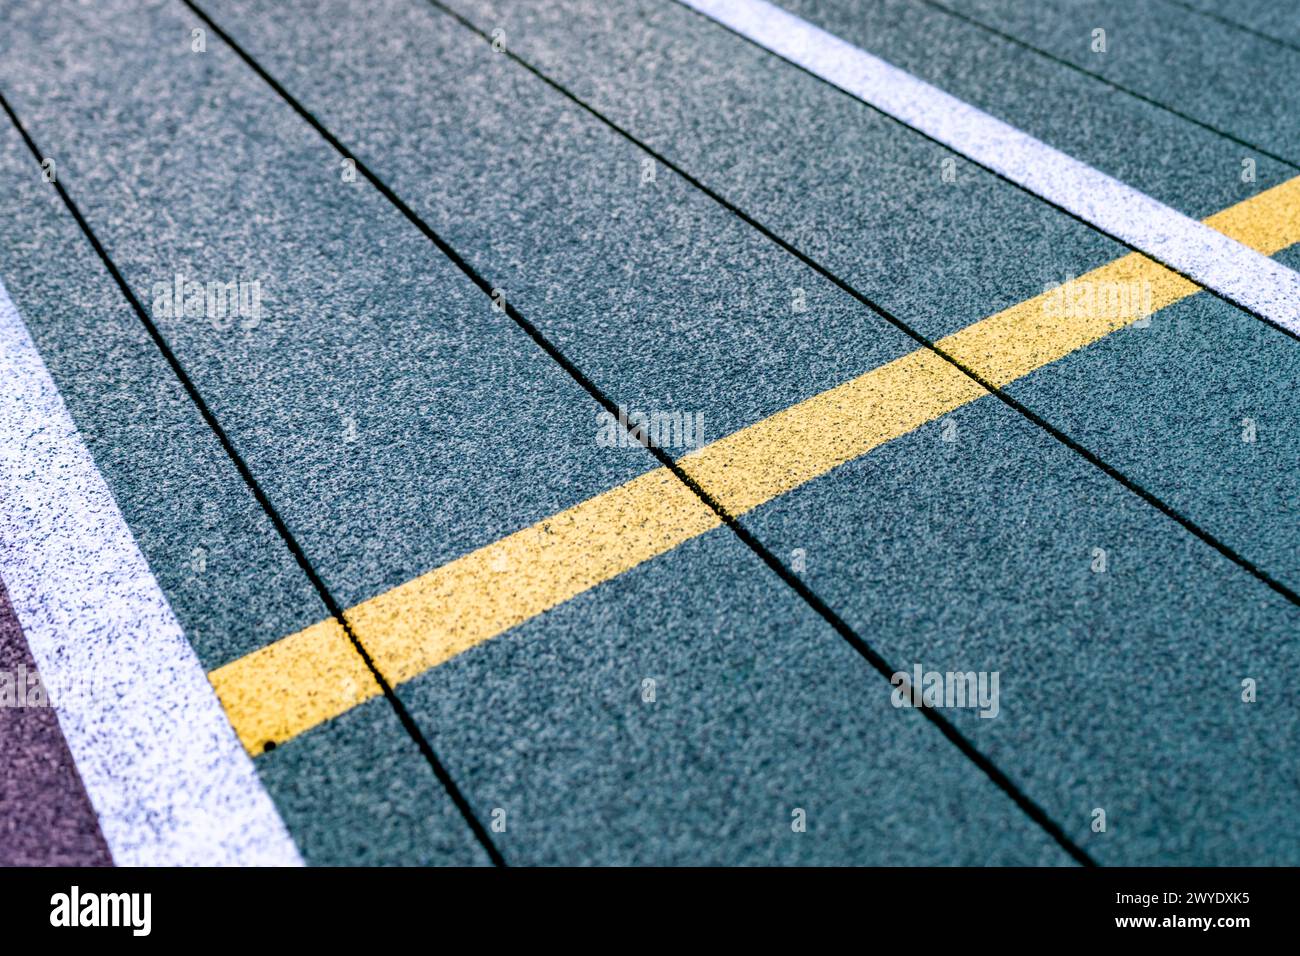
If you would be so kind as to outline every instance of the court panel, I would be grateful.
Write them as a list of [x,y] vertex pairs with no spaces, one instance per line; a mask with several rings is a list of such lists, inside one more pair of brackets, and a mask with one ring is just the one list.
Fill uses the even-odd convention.
[[[1300,739],[1290,691],[1300,672],[1293,639],[1300,611],[994,400],[981,399],[931,424],[747,514],[741,522],[783,558],[800,550],[807,583],[901,670],[999,672],[1001,705],[997,718],[980,718],[977,708],[948,710],[959,727],[1043,805],[1071,837],[1103,864],[1294,862],[1300,854],[1296,796],[1286,761]],[[1098,807],[1108,815],[1105,834],[1091,830]],[[1243,702],[1247,678],[1261,690],[1255,703]]]
[[313,865],[381,866],[488,866],[489,858],[447,796],[414,741],[399,723],[386,699],[375,698],[254,760],[263,782],[272,796],[306,863]]
[[[1089,535],[1059,529],[1056,508],[1079,508],[1096,526],[1089,530],[1092,537],[1120,542],[1119,547],[1163,558],[1164,581],[1174,582],[1152,594],[1120,589],[1107,597],[1101,617],[1119,622],[1116,626],[1141,634],[1149,634],[1155,615],[1164,614],[1167,620],[1177,620],[1182,613],[1180,591],[1185,587],[1197,593],[1206,588],[1242,589],[1253,596],[1242,604],[1246,611],[1223,610],[1219,631],[1222,635],[1244,625],[1254,629],[1265,640],[1275,639],[1288,627],[1290,609],[1237,567],[1221,559],[1166,518],[1154,512],[1087,465],[998,406],[986,401],[977,407],[994,409],[1002,430],[993,429],[993,436],[977,434],[968,437],[978,447],[970,453],[995,463],[1007,457],[1005,443],[1016,445],[1026,474],[1036,475],[1062,469],[1071,477],[1062,487],[1040,501],[1043,506],[1028,513],[1005,514],[998,506],[987,506],[981,514],[1005,536],[1023,536],[1026,553],[1020,565],[999,579],[998,588],[1009,591],[1035,565],[1031,557],[1052,542],[1050,547],[1077,551],[1077,565],[1089,574],[1095,545],[1085,545]],[[401,193],[417,178],[406,175],[402,160],[414,155],[411,151],[393,149],[393,141],[383,136],[382,119],[365,120],[367,115],[374,117],[373,101],[348,104],[340,94],[332,98],[304,79],[301,87],[309,105],[348,138],[348,130],[353,130],[357,142],[373,142],[376,168],[392,172],[389,179]],[[1146,785],[1144,761],[1118,761],[1108,777],[1099,770],[1091,780],[1098,789],[1106,789],[1131,815],[1149,812],[1154,804],[1167,799],[1168,789],[1178,785],[1167,781]],[[342,86],[350,90],[365,88],[366,77],[378,72],[372,64],[365,64],[365,74],[358,71],[340,37],[322,32],[309,34],[305,39],[318,38],[309,55],[281,58],[286,71],[307,73],[304,63],[329,63],[330,50],[336,51],[333,70],[352,81]],[[1076,582],[1066,574],[1066,583],[1044,584],[1018,613],[1027,613],[1045,633],[1069,629],[1069,610],[1077,596],[1070,593]],[[1239,753],[1206,757],[1217,776],[1208,786],[1209,797],[1219,801],[1209,813],[1213,819],[1201,822],[1205,832],[1191,840],[1189,852],[1195,854],[1223,853],[1227,844],[1214,842],[1213,833],[1222,822],[1214,814],[1227,812],[1224,806],[1223,775]],[[1175,823],[1161,833],[1146,833],[1150,821],[1140,824],[1144,836],[1119,841],[1119,847],[1110,850],[1116,859],[1149,860],[1177,850],[1182,837]],[[246,8],[228,4],[234,16],[231,30],[254,51],[261,50],[272,64],[276,62],[274,25],[266,21],[240,19],[238,14]],[[945,499],[942,484],[918,493],[930,509],[943,511]],[[428,42],[429,34],[409,29],[400,21],[393,34],[407,36],[414,47]],[[845,555],[837,567],[861,571],[866,567],[880,567],[859,556]],[[1071,764],[1071,754],[1059,751],[1045,772],[1048,776]],[[436,59],[438,63],[454,62],[461,51],[450,41],[436,47],[447,54]],[[1080,698],[1094,714],[1106,714],[1110,700]],[[1255,827],[1256,836],[1273,825],[1267,811],[1260,818],[1251,818],[1246,827]],[[1180,740],[1166,740],[1163,755],[1176,764],[1175,754],[1186,744]],[[546,264],[563,257],[538,243],[535,258]],[[857,502],[883,500],[841,487],[837,493]],[[1198,662],[1188,663],[1179,680],[1200,680]],[[836,495],[819,502],[826,514],[838,514]],[[1052,737],[1049,728],[1040,728],[1041,736],[1035,734],[1036,746],[1047,746]],[[1247,337],[1263,327],[1240,315]],[[812,518],[806,519],[828,529],[841,526],[836,520]],[[1262,620],[1250,619],[1257,601],[1268,607]],[[785,539],[773,549],[784,555],[798,546]],[[1080,820],[1085,834],[1090,818],[1071,808],[1071,819]],[[524,311],[537,313],[539,323],[547,320],[543,309],[530,310],[530,300],[524,299]],[[1155,535],[1159,544],[1134,544],[1143,535]],[[979,546],[978,536],[965,538],[961,545],[968,549]],[[509,100],[492,100],[494,110],[509,110]],[[403,101],[401,88],[395,94],[409,109],[416,109],[415,97]],[[442,146],[454,150],[456,144],[434,137],[443,158]],[[969,621],[958,624],[959,633],[970,633],[974,628]],[[363,49],[375,40],[356,41],[352,49]],[[1188,815],[1170,814],[1168,820],[1190,821]],[[629,96],[626,101],[642,106],[645,98]],[[1087,799],[1074,792],[1067,800],[1077,803]],[[386,101],[393,102],[394,88],[384,89]],[[418,13],[410,13],[416,26],[425,22]],[[1150,330],[1134,329],[1123,334],[1137,336]],[[458,89],[470,89],[469,83],[447,84]],[[419,192],[408,193],[413,203],[419,202]],[[911,576],[899,575],[897,581],[911,583]],[[1030,680],[1047,681],[1045,674],[1038,674]],[[1133,727],[1145,740],[1146,728]],[[614,69],[623,70],[629,64],[620,62]],[[1171,552],[1168,541],[1180,542]],[[1064,571],[1047,575],[1053,581]],[[1062,809],[1066,809],[1066,799],[1058,800]],[[1094,388],[1103,383],[1092,381],[1088,386]],[[1190,810],[1193,817],[1205,808]],[[768,508],[780,509],[780,500]],[[1170,318],[1162,313],[1155,322]],[[438,215],[429,202],[430,215]],[[1129,527],[1137,521],[1140,531]],[[1240,703],[1231,692],[1228,699]],[[971,610],[982,606],[977,600]],[[497,188],[506,188],[499,179]],[[1062,603],[1061,593],[1069,597]],[[959,528],[955,534],[967,534]],[[927,556],[941,564],[934,555]],[[779,78],[781,68],[774,71]]]
[[502,821],[504,832],[493,834],[509,860],[522,863],[683,864],[1068,864],[1070,859],[919,714],[891,707],[892,687],[724,527],[679,547],[429,671],[400,689],[439,749],[460,772],[482,818]]
[[[502,23],[519,53],[716,190],[921,331],[937,338],[1008,306],[1007,289],[1029,298],[1071,278],[1084,278],[1080,293],[1112,294],[1109,278],[1085,274],[1099,262],[1080,245],[1043,234],[1004,213],[995,238],[958,231],[939,232],[912,243],[918,191],[976,219],[993,199],[964,170],[946,193],[899,181],[882,190],[881,170],[840,171],[845,193],[829,204],[823,201],[817,165],[843,163],[845,144],[875,115],[829,116],[849,98],[799,73],[810,86],[797,94],[780,90],[789,68],[676,4],[639,3],[534,5],[496,2],[465,6],[485,33]],[[1194,300],[1038,371],[1033,380],[1007,389],[1035,411],[1292,589],[1300,588],[1300,571],[1289,539],[1300,482],[1292,463],[1300,429],[1289,402],[1300,374],[1292,339],[1203,293]],[[728,161],[728,150],[784,157],[785,167],[736,177]],[[1298,239],[1294,199],[1284,197],[1250,219],[1280,223],[1287,243]],[[904,274],[920,260],[948,280],[941,291]],[[928,160],[913,157],[913,178],[943,186]],[[697,132],[704,124],[725,122],[729,127],[713,149]],[[700,80],[719,61],[734,65],[708,89]],[[876,262],[872,249],[893,241],[909,244],[889,250],[896,262]],[[1149,289],[1142,279],[1126,286],[1134,304],[1146,301]],[[1265,444],[1241,441],[1251,428],[1246,419],[1267,430]],[[890,222],[867,222],[863,208],[889,209]],[[1020,246],[997,259],[987,244],[1004,240]],[[792,115],[803,109],[826,119],[812,127]],[[1220,192],[1233,204],[1250,200],[1249,192],[1234,198],[1240,182]],[[1191,202],[1174,177],[1161,187]],[[978,355],[962,357],[982,373],[990,367]],[[1194,125],[1181,124],[1189,144],[1200,137]],[[565,24],[576,20],[586,25],[581,39]],[[719,112],[717,103],[749,103]],[[772,99],[760,100],[758,92],[771,87]]]
[[324,614],[324,606],[125,299],[51,185],[43,181],[39,165],[7,117],[0,127],[0,174],[10,187],[0,194],[0,273],[82,437],[202,663],[210,667],[260,644],[265,634],[296,630]]
[[[1101,81],[942,11],[965,12],[943,0],[883,0],[786,0],[781,6],[811,22],[1194,218],[1203,218],[1300,172],[1299,168],[1273,160],[1145,101],[1118,91]],[[1243,158],[1254,160],[1248,181],[1243,180]],[[997,30],[997,19],[986,23]]]
[[[269,285],[264,326],[242,331],[237,320],[215,328],[205,318],[158,321],[219,417],[251,404],[267,416],[254,425],[267,428],[286,402],[297,404],[297,428],[260,432],[261,445],[294,456],[294,444],[321,409],[301,396],[260,392],[257,383],[293,377],[266,364],[277,354],[301,371],[313,361],[303,343],[316,333],[318,349],[329,348],[325,320],[298,339],[292,313],[276,313],[272,302],[290,303],[293,291],[273,282],[302,277],[292,241],[252,240],[281,215],[287,220],[303,210],[281,180],[267,186],[282,197],[280,207],[252,189],[243,212],[226,207],[231,169],[248,170],[251,154],[273,170],[289,150],[274,156],[264,143],[292,142],[294,117],[280,130],[263,128],[261,146],[219,124],[230,82],[214,91],[195,83],[195,101],[175,104],[179,114],[218,122],[214,137],[140,114],[125,95],[155,82],[175,96],[149,22],[138,11],[101,7],[64,10],[55,31],[34,24],[12,35],[43,38],[4,64],[44,62],[51,72],[4,76],[4,87],[71,191],[144,302],[153,306],[152,282],[178,271],[194,279],[260,278]],[[326,611],[120,293],[14,131],[6,125],[2,158],[15,192],[5,194],[4,276],[75,419],[205,667],[217,665],[326,616]],[[303,849],[314,862],[470,862],[483,858],[464,822],[391,709],[383,701],[350,720],[350,731],[333,736],[330,762],[288,752],[277,755],[277,773],[262,776]],[[292,525],[301,529],[315,513],[323,481],[312,495],[271,494]],[[235,443],[248,452],[254,472],[274,485],[273,466],[258,458],[251,428],[232,427]],[[299,292],[313,313],[331,297],[317,285]],[[337,772],[346,763],[380,776],[386,787],[359,786],[368,777]],[[311,252],[347,254],[347,246],[324,238]],[[123,105],[107,121],[98,93]],[[272,347],[255,337],[283,321]],[[338,375],[335,384],[349,388],[349,375]]]
[[[536,78],[445,15],[417,0],[388,0],[382,17],[324,16],[295,19],[293,47],[281,8],[239,1],[210,5],[215,17],[393,186],[468,256],[509,262],[516,304],[535,315],[584,368],[596,356],[613,367],[616,351],[604,337],[612,327],[642,348],[618,370],[623,381],[650,367],[661,377],[699,349],[672,348],[681,336],[666,336],[664,362],[649,328],[632,338],[648,317],[609,310],[609,289],[626,290],[630,280],[611,267],[595,268],[598,253],[636,276],[643,302],[659,291],[651,316],[679,309],[719,351],[734,355],[733,328],[753,327],[742,376],[708,368],[719,403],[755,405],[753,394],[775,396],[742,420],[733,414],[718,423],[721,434],[821,389],[767,363],[755,377],[749,356],[770,350],[796,357],[811,345],[834,356],[879,338],[883,323],[851,322],[825,309],[792,314],[792,295],[765,286],[763,271],[745,263],[697,277],[713,294],[702,306],[679,280],[667,296],[648,267],[670,258],[709,261],[708,230],[677,237],[673,220],[687,211],[727,229],[730,217],[678,187],[672,174],[659,169],[655,189],[634,191],[645,154]],[[1123,251],[1118,244],[675,4],[557,5],[555,32],[540,38],[522,5],[503,18],[482,17],[484,34],[501,27],[523,53],[568,33],[562,49],[570,65],[556,74],[642,139],[816,257],[852,260],[845,277],[928,334],[943,334],[1041,291],[1043,283],[1099,265]],[[602,296],[575,317],[560,314],[561,289],[597,288]],[[656,234],[634,233],[634,213],[669,222]],[[581,243],[626,221],[627,242]],[[943,160],[955,160],[960,190],[943,181]],[[393,53],[379,62],[363,52],[377,42]],[[590,189],[604,180],[600,204],[589,201]],[[566,24],[584,24],[581,42]]]
[[[1300,477],[1295,466],[1300,445],[1300,417],[1291,398],[1300,388],[1300,355],[1296,342],[1204,292],[1155,314],[1147,327],[1127,328],[1007,386],[1008,393],[1052,422],[1293,591],[1300,590],[1300,557],[1294,544],[1300,522]],[[1275,257],[1289,267],[1300,269],[1300,246]]]
[[[1126,3],[1121,0],[1053,0],[1029,6],[1009,0],[943,0],[955,8],[990,23],[1038,47],[1288,159],[1300,164],[1300,94],[1293,80],[1300,67],[1300,53],[1166,2]],[[1092,52],[1093,30],[1106,30],[1107,52]]]
[[[1300,442],[1300,424],[1288,399],[1300,384],[1300,359],[1292,341],[1211,296],[1203,295],[1163,314],[1150,325],[1128,330],[1049,366],[1007,391],[1294,589],[1300,589],[1300,565],[1292,539],[1299,514],[1300,479],[1293,465]],[[1298,170],[1258,157],[1254,181],[1242,182],[1241,146],[1143,103],[1113,93],[1056,64],[1038,58],[911,0],[878,4],[831,0],[788,0],[783,6],[1109,173],[1188,214],[1204,218],[1293,176]],[[1294,199],[1270,214],[1296,216]],[[1283,252],[1278,259],[1294,268],[1297,256]]]
[[[345,183],[334,152],[217,39],[203,56],[189,52],[189,14],[171,3],[134,11],[102,5],[71,20],[105,38],[70,76],[14,69],[7,80],[17,107],[50,154],[63,158],[64,179],[130,284],[147,304],[183,364],[335,596],[346,607],[655,466],[644,452],[611,454],[597,445],[597,405],[366,182]],[[167,315],[151,293],[178,273],[195,280],[261,279],[261,318],[225,329],[205,317]],[[143,115],[135,105],[112,111],[129,86],[138,100],[155,90],[166,116]],[[58,43],[76,43],[71,27],[47,44],[25,50],[28,59],[58,60]],[[180,34],[174,48],[155,39]]]
[[1283,42],[1300,46],[1300,9],[1279,4],[1272,0],[1185,0],[1187,6],[1228,20]]
[[[137,286],[152,290],[158,261],[180,260],[182,271],[278,277],[271,343],[251,327],[219,341],[203,323],[172,322],[186,364],[213,386],[233,431],[350,604],[654,466],[644,451],[597,446],[595,407],[465,281],[362,183],[340,200],[337,159],[214,39],[203,58],[189,53],[187,12],[165,6],[136,35],[179,35],[175,57],[105,25],[114,54],[85,69],[96,89],[6,77],[38,137],[54,134],[72,188]],[[1274,760],[1297,736],[1274,695],[1242,704],[1240,680],[1290,687],[1297,663],[1280,648],[1295,624],[1292,606],[989,397],[753,512],[745,522],[842,613],[898,666],[1002,672],[1002,715],[993,721],[954,711],[954,719],[1103,861],[1221,860],[1243,845],[1285,862],[1296,845]],[[658,861],[966,861],[1004,852],[1006,862],[1049,860],[1060,853],[918,715],[889,708],[889,687],[729,533],[720,528],[435,669],[400,689],[485,820],[504,810],[501,846],[523,861],[646,861],[637,833],[673,819]],[[292,32],[234,2],[213,12],[362,156],[533,318],[619,399],[653,408],[701,408],[715,437],[900,355],[909,342],[661,167],[645,182],[644,156],[470,34],[418,4],[393,5],[391,22],[303,22]],[[1272,330],[1202,294],[1012,386],[1231,535],[1286,574],[1286,452],[1296,425],[1276,401],[1296,380]],[[392,769],[355,743],[394,722],[385,702],[374,700],[257,760],[310,859],[424,862],[472,858],[474,850],[420,810],[433,778],[394,736]],[[660,60],[697,81],[638,77],[641,60],[615,61],[600,92],[673,150],[686,141],[709,177],[767,205],[794,208],[804,237],[834,219],[806,157],[785,180],[712,162],[707,116],[687,112],[708,56],[739,64],[725,149],[757,155],[783,144],[756,89],[785,84],[800,109],[854,109],[842,132],[864,129],[870,112],[835,93],[683,11],[696,31]],[[1035,294],[1035,270],[1074,275],[1123,251],[963,163],[968,193],[937,210],[945,224],[994,208],[1023,233],[1055,234],[1051,261],[1026,263],[1023,248],[996,273]],[[970,230],[949,240],[954,289],[930,283],[914,250],[899,290],[936,331],[953,331],[944,303],[962,302],[966,324],[998,308],[980,303],[981,285],[1009,237]],[[886,160],[847,178],[861,201],[867,174],[889,176],[894,227],[939,196],[908,182],[949,155],[887,124],[858,135]],[[151,124],[129,110],[101,126],[113,92],[185,69],[182,53],[204,73],[169,120],[180,135],[131,145]],[[952,782],[923,804],[887,774],[912,760]],[[847,262],[870,240],[860,204],[847,226],[816,239]],[[468,383],[427,379],[474,354],[478,408],[451,402]],[[1271,409],[1255,443],[1240,441],[1241,405]],[[1283,523],[1249,521],[1239,499],[1262,492]],[[668,42],[673,5],[649,10],[651,45]],[[355,62],[382,37],[391,52],[437,62]],[[241,208],[231,168],[265,183]],[[321,260],[344,254],[355,267],[330,286]],[[72,55],[46,30],[42,42],[61,71]],[[337,300],[357,307],[312,323],[312,307]],[[430,330],[430,300],[461,333]],[[810,803],[807,835],[790,830],[790,812]],[[1095,807],[1108,809],[1110,833],[1090,833]],[[649,102],[617,84],[672,90]],[[1232,786],[1243,772],[1255,788],[1244,798]],[[430,493],[421,479],[436,470],[447,478]],[[323,512],[308,502],[328,487]]]
[[[337,460],[316,465],[302,443],[302,433],[322,426],[310,417],[333,397],[330,393],[288,391],[285,387],[259,388],[257,382],[295,380],[319,389],[353,387],[339,396],[340,405],[357,410],[359,419],[380,402],[358,397],[354,383],[365,376],[366,345],[390,360],[396,351],[421,357],[409,373],[436,376],[445,372],[450,360],[437,362],[438,353],[417,336],[472,334],[472,346],[456,351],[455,360],[480,377],[489,377],[494,344],[509,340],[517,349],[512,357],[503,346],[497,353],[500,366],[510,370],[525,366],[516,379],[492,380],[492,389],[506,397],[511,414],[527,412],[528,393],[555,381],[544,355],[535,363],[526,356],[531,343],[483,300],[480,313],[499,324],[495,326],[455,309],[464,298],[448,286],[429,288],[428,274],[440,279],[442,266],[433,251],[407,252],[406,237],[397,230],[385,231],[385,211],[362,205],[355,213],[346,203],[323,204],[310,186],[309,169],[324,169],[326,189],[335,189],[333,162],[310,153],[311,145],[262,98],[270,94],[248,88],[237,74],[242,67],[231,57],[211,68],[210,83],[194,76],[195,101],[173,105],[177,112],[195,121],[163,141],[149,131],[167,125],[119,114],[107,129],[97,117],[111,102],[111,93],[129,82],[138,92],[191,62],[188,48],[175,61],[157,53],[159,35],[189,36],[167,8],[140,12],[101,8],[69,22],[69,26],[103,38],[103,48],[92,48],[83,83],[63,83],[43,108],[37,105],[38,86],[25,88],[12,77],[18,108],[32,116],[32,129],[55,142],[58,155],[67,157],[64,177],[74,195],[83,196],[88,215],[130,280],[144,286],[159,261],[177,261],[187,274],[206,275],[218,267],[244,275],[291,276],[301,284],[284,288],[286,281],[278,277],[275,296],[267,295],[276,340],[274,348],[264,347],[253,328],[242,338],[213,341],[210,332],[159,319],[200,388],[211,388],[217,416],[227,419],[232,434],[295,531],[302,531],[307,550],[327,581],[382,590],[394,577],[411,574],[401,539],[409,534],[383,516],[369,517],[364,532],[384,539],[394,557],[362,585],[356,566],[373,569],[347,550],[359,528],[313,510],[323,487],[318,476],[326,463],[343,470],[346,441],[334,441]],[[737,861],[775,858],[758,854],[769,834],[790,832],[792,809],[782,806],[775,820],[767,768],[782,767],[772,779],[801,780],[809,801],[833,814],[839,825],[817,823],[826,838],[790,852],[805,854],[807,859],[848,859],[852,851],[892,858],[900,851],[935,862],[985,859],[993,852],[1018,861],[1064,861],[1063,853],[998,790],[932,728],[910,714],[896,714],[887,705],[889,684],[862,664],[808,608],[774,583],[771,573],[725,531],[715,535],[732,551],[728,568],[720,575],[708,556],[683,551],[681,560],[694,559],[689,578],[694,582],[683,589],[690,600],[707,610],[717,603],[712,591],[720,584],[745,594],[744,615],[760,618],[780,617],[792,633],[804,635],[805,665],[825,680],[850,681],[863,688],[858,696],[875,693],[874,704],[825,715],[815,707],[815,685],[787,684],[784,689],[801,721],[794,727],[744,697],[709,715],[733,737],[741,725],[752,742],[740,751],[724,735],[710,741],[703,727],[691,759],[680,769],[691,781],[666,775],[648,777],[642,795],[647,806],[662,805],[689,793],[687,804],[731,814],[717,842],[702,841],[693,852],[714,854]],[[446,833],[456,825],[441,811],[446,803],[427,793],[431,778],[420,779],[418,768],[400,758],[409,741],[386,737],[382,730],[394,720],[381,701],[374,701],[306,734],[257,759],[265,779],[309,859],[333,863],[351,858],[368,862],[462,861],[468,852],[465,842],[448,841]],[[501,421],[502,410],[492,401],[477,416],[462,404],[438,406],[450,429],[453,423],[464,429],[462,442],[430,448],[411,439],[399,445],[402,455],[435,455],[436,471],[456,473],[464,496],[456,503],[482,512],[472,527],[441,532],[438,522],[426,520],[415,547],[436,547],[440,556],[457,547],[467,549],[487,535],[500,534],[484,501],[485,487],[497,492],[495,481],[536,497],[521,504],[516,496],[512,521],[522,525],[537,517],[536,498],[547,492],[547,475],[563,476],[566,491],[582,496],[615,484],[650,457],[639,449],[598,449],[593,402],[571,427],[582,441],[546,430],[546,424],[567,415],[566,407],[580,404],[555,385],[546,396],[546,413],[515,424]],[[753,665],[752,651],[741,644],[736,651],[705,644],[703,654],[748,653],[751,657],[717,666],[711,671],[665,654],[658,663],[672,675],[701,671],[693,677],[703,685],[682,709],[680,732],[689,737],[695,729],[689,721],[699,709],[727,698],[714,684]],[[917,809],[918,795],[881,778],[883,754],[914,762],[909,778],[942,766],[950,794]],[[494,450],[506,472],[513,463],[493,439],[504,432],[520,437],[530,470],[529,482],[474,473],[464,460],[479,454],[475,440]],[[807,764],[808,752],[790,748],[790,735],[815,741],[837,740],[846,729],[841,720],[856,720],[846,737],[862,748],[843,753],[862,764],[848,773],[841,765]],[[367,314],[377,321],[346,323],[333,316],[313,322],[313,312],[323,300],[365,301],[366,295],[383,297]],[[568,749],[546,764],[548,779],[564,779],[580,813],[584,784],[580,754]],[[323,250],[347,255],[355,268],[342,273],[343,288],[323,287],[308,265]],[[134,207],[127,204],[126,196],[165,207],[171,228],[159,231],[132,225]],[[604,750],[609,767],[639,768],[637,742],[618,736]],[[353,375],[308,374],[305,369],[330,368],[331,351],[323,341],[344,339]],[[453,748],[452,773],[458,776],[497,758],[494,752],[469,747],[465,753]],[[355,456],[373,467],[373,484],[395,480],[367,457],[367,443],[378,442],[373,428],[358,427]],[[536,836],[546,828],[534,818],[528,832],[538,839],[525,843],[519,853],[558,858],[561,844],[545,844]],[[593,704],[579,696],[566,731],[580,740]],[[677,590],[637,596],[629,602],[637,607],[684,600]],[[246,191],[229,190],[229,169],[233,165],[262,184]],[[715,618],[703,633],[713,639],[718,630],[744,631],[738,622],[749,619],[732,609],[725,626]],[[478,807],[493,802],[492,785],[474,775],[472,800]],[[898,837],[885,842],[868,823],[877,816],[889,820]],[[346,490],[359,494],[392,495],[392,484],[377,490],[355,478]],[[411,416],[415,402],[392,400],[382,411]],[[471,689],[489,679],[482,662],[472,676],[459,678]],[[475,725],[492,722],[492,713],[475,714],[468,709],[459,719]],[[753,775],[752,792],[737,795],[733,778]],[[882,794],[877,802],[854,803],[853,797],[868,789]],[[167,160],[152,171],[143,159],[159,150]],[[731,774],[713,775],[707,768],[733,760]],[[422,725],[432,722],[433,704],[416,709]],[[591,679],[578,669],[567,668],[571,684]],[[380,458],[382,464],[400,467],[396,450]],[[564,856],[569,861],[600,858],[593,843],[588,849],[594,856]],[[57,64],[58,52],[39,47],[28,55],[47,54]],[[114,190],[112,180],[126,174],[130,186]],[[445,322],[427,308],[432,300],[440,303]],[[254,216],[259,229],[249,231],[241,222]],[[602,817],[586,817],[582,825],[599,827]],[[642,692],[639,680],[626,689],[630,696]],[[542,642],[563,645],[564,632]],[[634,813],[635,800],[620,807],[623,814]],[[524,793],[539,793],[535,776]],[[608,653],[595,655],[596,661],[618,660]],[[447,743],[439,733],[431,733],[437,747]],[[454,322],[461,331],[449,334],[443,326]],[[869,848],[860,833],[875,832]],[[544,507],[558,511],[559,503],[550,499]],[[660,636],[671,647],[691,648]],[[215,46],[206,54],[213,63],[218,55]],[[988,844],[996,833],[1002,850]],[[380,337],[398,340],[385,349]],[[605,638],[596,627],[589,629],[597,640]],[[535,627],[556,627],[544,618]],[[614,800],[615,793],[606,788],[604,798]],[[438,706],[448,706],[447,698],[437,697]],[[555,456],[541,464],[538,454]],[[706,827],[702,816],[691,826]],[[686,852],[679,840],[673,852]],[[465,747],[454,734],[449,742]],[[57,48],[58,36],[46,40]]]
[[[863,329],[858,304],[639,150],[444,15],[418,3],[388,3],[373,18],[348,17],[343,3],[310,17],[308,3],[286,8],[221,3],[209,6],[213,15],[369,166],[610,396],[633,411],[679,411],[701,416],[706,439],[721,436],[910,350],[910,339],[881,322]],[[384,48],[390,55],[378,60],[363,51]],[[890,132],[885,130],[877,146],[890,151]]]

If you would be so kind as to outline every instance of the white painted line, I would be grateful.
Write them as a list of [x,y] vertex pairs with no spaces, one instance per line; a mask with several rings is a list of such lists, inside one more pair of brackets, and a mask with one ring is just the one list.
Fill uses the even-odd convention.
[[0,281],[0,549],[0,573],[115,862],[120,865],[301,865],[299,853],[225,716],[213,690],[83,442],[14,304]]
[[1300,335],[1300,277],[1297,273],[873,55],[764,0],[682,0],[678,1],[863,101],[1127,243],[1165,265],[1294,334]]

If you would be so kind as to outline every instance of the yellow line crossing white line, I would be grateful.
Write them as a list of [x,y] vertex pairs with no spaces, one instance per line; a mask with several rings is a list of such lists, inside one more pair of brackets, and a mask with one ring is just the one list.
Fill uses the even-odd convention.
[[[720,518],[666,468],[659,468],[348,609],[344,616],[386,679],[395,686],[585,591],[720,525]],[[989,392],[948,362],[924,347],[749,426],[680,459],[678,465],[730,514],[738,516]],[[252,753],[295,736],[381,693],[338,622],[328,619],[212,671],[209,676],[244,746]],[[1098,307],[1064,316],[1050,306],[1064,295],[1110,283],[1136,283],[1150,289],[1152,310],[1159,310],[1199,291],[1199,287],[1139,253],[1131,253],[1046,293],[983,319],[937,342],[937,346],[998,388],[1120,329],[1138,318]],[[1206,219],[1205,224],[1267,256],[1300,241],[1300,181],[1298,177]]]
[[940,143],[1192,279],[1204,287],[1283,329],[1300,336],[1300,274],[1145,194],[766,0],[680,0],[683,4]]

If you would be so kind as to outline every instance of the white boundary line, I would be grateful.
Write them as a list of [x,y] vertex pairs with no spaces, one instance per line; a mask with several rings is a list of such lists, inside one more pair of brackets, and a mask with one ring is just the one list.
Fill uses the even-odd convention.
[[225,716],[211,686],[84,444],[14,304],[0,281],[0,573],[115,862],[120,865],[301,865],[299,853]]
[[764,0],[678,0],[689,7],[967,157],[1127,243],[1156,260],[1282,328],[1300,336],[1300,275],[1148,196],[800,18]]

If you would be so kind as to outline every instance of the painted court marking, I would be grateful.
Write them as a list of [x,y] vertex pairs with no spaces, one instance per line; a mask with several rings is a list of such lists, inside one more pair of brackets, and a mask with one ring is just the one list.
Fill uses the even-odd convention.
[[84,444],[17,310],[0,281],[0,510],[0,573],[115,863],[122,865],[301,865],[301,858],[245,752],[241,748],[204,673]]
[[1270,322],[1300,337],[1300,274],[1284,266],[926,82],[764,0],[678,0],[690,8],[1032,192]]
[[[720,518],[666,468],[659,468],[346,610],[345,617],[383,675],[395,686],[721,524]],[[738,516],[990,392],[929,349],[921,348],[682,457],[677,464],[732,515]],[[937,342],[937,346],[993,385],[1002,386],[1132,323],[1138,316],[1117,317],[1104,303],[1081,294],[1109,283],[1138,283],[1150,287],[1152,312],[1199,292],[1198,286],[1139,253],[1130,253],[1072,281],[979,321]],[[209,675],[241,740],[251,753],[260,753],[267,742],[281,743],[379,694],[378,688],[340,626],[330,618],[229,663]],[[1300,181],[1300,176],[1208,218],[1205,224],[1268,256],[1300,241]],[[1062,295],[1075,299],[1100,305],[1062,317],[1054,306]]]

